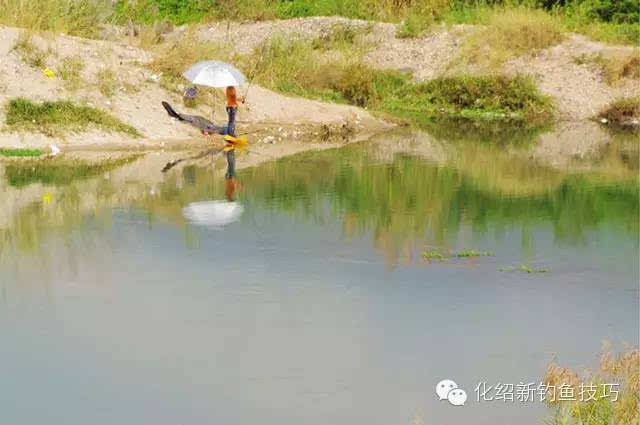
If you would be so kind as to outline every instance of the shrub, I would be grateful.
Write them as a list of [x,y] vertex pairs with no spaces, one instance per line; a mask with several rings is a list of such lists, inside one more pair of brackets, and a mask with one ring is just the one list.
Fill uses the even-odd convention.
[[[623,98],[615,101],[597,115],[600,119],[604,119],[613,126],[624,129],[638,130],[639,128],[637,122],[640,118],[640,97],[636,97],[632,98]],[[634,119],[636,122],[634,125]]]
[[62,32],[74,35],[89,37],[93,37],[98,35],[100,23],[104,22],[110,13],[111,1],[107,0],[80,1],[74,0],[0,0],[0,23],[7,25],[25,28],[36,31],[45,31]]
[[[600,356],[600,369],[593,375],[581,377],[576,372],[553,363],[548,366],[544,379],[544,383],[558,388],[563,385],[570,387],[576,395],[576,401],[570,401],[555,399],[547,399],[547,404],[555,410],[554,418],[548,423],[552,425],[596,425],[609,424],[613,425],[638,424],[639,415],[638,404],[640,400],[640,350],[633,348],[617,355],[607,352]],[[591,386],[596,389],[593,399],[586,401],[579,401],[577,396],[581,388]],[[605,397],[603,386],[610,383],[619,383],[619,394],[614,402],[611,395]]]

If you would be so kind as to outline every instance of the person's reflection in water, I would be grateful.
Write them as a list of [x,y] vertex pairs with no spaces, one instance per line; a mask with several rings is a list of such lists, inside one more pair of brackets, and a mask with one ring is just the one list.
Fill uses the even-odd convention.
[[[225,175],[225,196],[228,202],[235,202],[235,194],[236,190],[239,185],[236,179],[235,164],[235,150],[232,146],[225,154],[227,161],[227,171]],[[231,143],[227,143],[227,147],[230,147]]]

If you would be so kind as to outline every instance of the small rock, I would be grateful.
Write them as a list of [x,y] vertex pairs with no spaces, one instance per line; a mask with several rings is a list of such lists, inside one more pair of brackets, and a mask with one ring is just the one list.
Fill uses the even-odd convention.
[[604,124],[608,123],[608,120],[605,118],[601,118],[600,122]]

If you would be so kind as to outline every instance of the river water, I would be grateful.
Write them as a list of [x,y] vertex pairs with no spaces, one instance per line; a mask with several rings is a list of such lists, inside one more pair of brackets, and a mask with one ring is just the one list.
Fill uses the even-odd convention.
[[[36,180],[12,185],[6,169],[0,189],[4,205],[0,228],[0,414],[5,424],[441,424],[542,424],[551,412],[540,401],[478,401],[477,385],[539,383],[550,360],[579,369],[594,368],[604,339],[619,347],[626,343],[639,345],[637,141],[620,140],[580,157],[562,158],[527,140],[493,143],[452,140],[444,142],[424,134],[406,133],[381,135],[368,142],[316,152],[309,152],[239,170],[235,210],[222,224],[184,213],[195,201],[226,208],[223,170],[201,163],[184,165],[160,174],[166,155],[151,153],[133,163],[89,179],[47,183]],[[457,407],[435,396],[436,383],[451,378],[467,393],[466,405]],[[491,252],[490,256],[456,258],[453,254],[471,249]],[[422,252],[441,253],[446,259],[424,259]]]

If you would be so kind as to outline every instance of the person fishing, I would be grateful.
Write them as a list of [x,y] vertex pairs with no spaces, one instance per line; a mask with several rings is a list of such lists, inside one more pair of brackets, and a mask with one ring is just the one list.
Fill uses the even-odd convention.
[[228,115],[228,122],[227,126],[225,130],[225,134],[230,135],[236,138],[235,128],[236,124],[237,106],[238,108],[237,99],[236,88],[233,86],[227,86],[225,90],[226,100],[226,111]]
[[[236,137],[235,129],[237,109],[237,96],[235,86],[227,86],[225,90],[226,98],[226,109],[228,116],[228,123],[223,134]],[[225,150],[225,154],[228,166],[226,175],[225,176],[227,183],[231,184],[235,177],[235,151],[234,142],[227,140]]]

